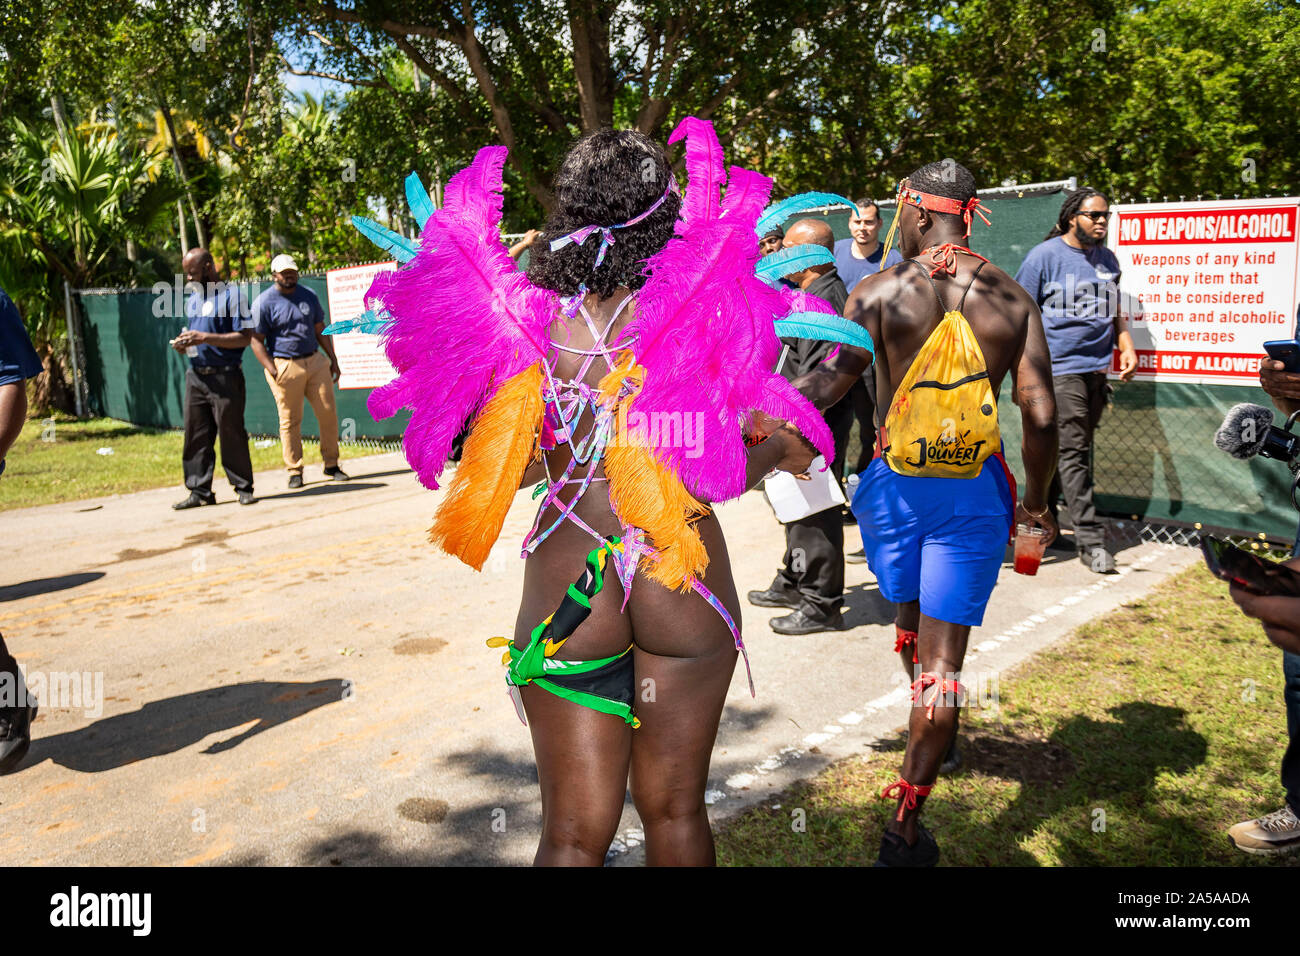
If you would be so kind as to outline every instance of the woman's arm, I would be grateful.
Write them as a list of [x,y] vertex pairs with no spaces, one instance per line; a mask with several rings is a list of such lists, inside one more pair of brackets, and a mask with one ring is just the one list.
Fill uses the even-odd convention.
[[[784,422],[767,435],[765,439],[747,449],[746,479],[746,490],[752,490],[773,468],[793,473],[803,480],[811,480],[811,476],[806,474],[817,452],[790,423]],[[770,424],[777,420],[761,416]],[[760,432],[765,431],[763,424],[759,419]]]

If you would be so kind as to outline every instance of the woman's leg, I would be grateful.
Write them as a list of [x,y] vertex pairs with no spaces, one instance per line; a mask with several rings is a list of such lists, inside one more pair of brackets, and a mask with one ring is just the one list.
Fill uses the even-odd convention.
[[[642,726],[633,733],[630,783],[633,800],[643,823],[648,865],[714,865],[715,853],[704,800],[711,754],[738,655],[731,633],[718,613],[699,594],[673,592],[638,574],[628,608],[635,637],[636,711]],[[704,582],[738,623],[741,615],[726,549],[716,518],[710,516],[698,525],[711,560]]]
[[699,657],[681,658],[662,656],[638,648],[634,651],[638,686],[637,713],[642,723],[632,738],[631,793],[644,827],[647,865],[708,866],[715,864],[715,852],[704,800],[711,754],[726,696],[738,654],[730,639]]
[[[602,865],[622,814],[627,787],[632,729],[623,719],[574,703],[532,683],[520,689],[533,740],[542,799],[543,829],[535,860],[536,865]],[[593,540],[577,529],[563,526],[526,562],[524,591],[515,630],[515,647],[526,648],[534,628],[558,607],[566,591],[584,571]],[[591,598],[591,612],[554,654],[557,659],[582,661],[605,658],[626,650],[631,642],[631,626],[621,612],[622,592],[616,578],[607,574],[604,587]]]
[[622,719],[572,703],[534,685],[520,688],[534,743],[543,808],[542,835],[534,861],[535,865],[601,866],[616,831],[626,794],[632,730]]

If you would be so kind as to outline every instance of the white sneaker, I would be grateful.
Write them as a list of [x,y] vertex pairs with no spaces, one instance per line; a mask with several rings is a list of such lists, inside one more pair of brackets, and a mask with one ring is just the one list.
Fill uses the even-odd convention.
[[1230,828],[1228,832],[1229,839],[1236,848],[1250,854],[1267,855],[1281,855],[1300,850],[1300,820],[1288,805],[1263,817],[1240,823]]

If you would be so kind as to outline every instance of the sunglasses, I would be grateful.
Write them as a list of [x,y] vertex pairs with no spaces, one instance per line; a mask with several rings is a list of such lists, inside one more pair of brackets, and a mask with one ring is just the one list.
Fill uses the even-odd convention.
[[1108,221],[1112,214],[1108,211],[1081,212],[1076,213],[1077,216],[1083,216],[1089,218],[1092,222],[1096,223],[1104,221]]

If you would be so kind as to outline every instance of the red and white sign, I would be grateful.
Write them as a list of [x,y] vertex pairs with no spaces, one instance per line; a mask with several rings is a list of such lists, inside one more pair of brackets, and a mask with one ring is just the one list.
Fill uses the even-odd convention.
[[[378,335],[356,332],[349,332],[332,337],[340,368],[339,389],[373,388],[385,385],[398,375],[383,352]],[[356,318],[366,311],[364,297],[376,274],[397,269],[396,261],[330,270],[326,271],[326,286],[331,322]]]
[[[1136,379],[1205,384],[1258,385],[1258,367],[1265,341],[1292,338],[1296,334],[1297,272],[1300,249],[1300,198],[1117,205],[1107,242],[1120,261],[1123,312],[1134,311],[1130,296],[1140,300],[1143,316],[1129,321],[1139,361]],[[1119,371],[1119,358],[1116,351],[1111,372]]]

